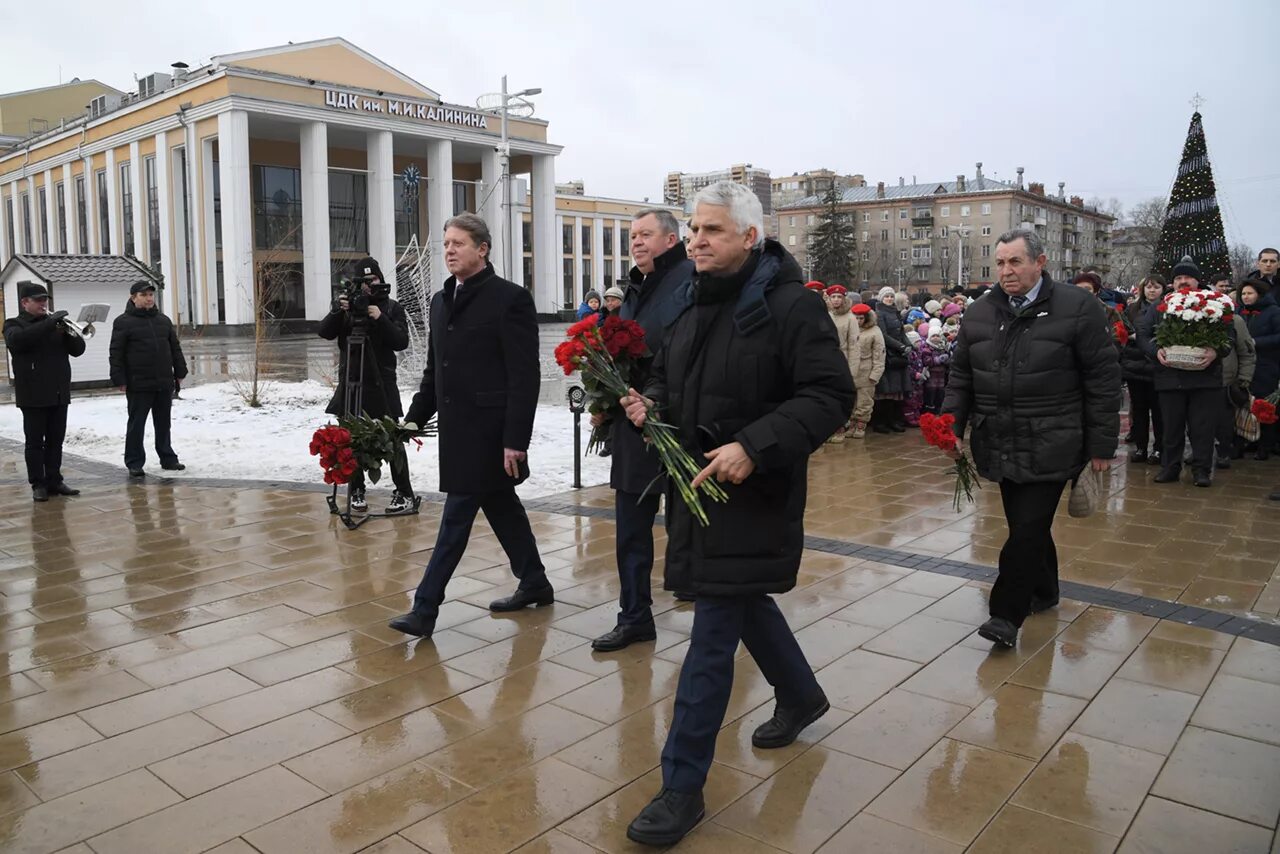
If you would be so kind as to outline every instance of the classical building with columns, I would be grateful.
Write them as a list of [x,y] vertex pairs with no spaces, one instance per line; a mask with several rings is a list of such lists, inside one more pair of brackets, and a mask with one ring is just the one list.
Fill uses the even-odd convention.
[[[540,313],[553,314],[566,304],[562,215],[558,213],[554,169],[560,146],[548,142],[546,121],[511,116],[508,124],[512,201],[503,209],[500,114],[442,102],[440,95],[340,37],[213,57],[209,65],[143,77],[135,94],[98,96],[79,114],[0,153],[0,266],[15,254],[128,254],[157,270],[164,278],[163,309],[184,325],[233,327],[253,322],[258,304],[272,303],[272,317],[317,320],[329,310],[334,279],[349,261],[367,254],[377,257],[389,279],[402,250],[413,240],[430,253],[432,283],[443,282],[442,225],[452,214],[474,209],[490,223],[495,243],[491,256],[500,274],[531,289]],[[522,240],[522,247],[505,247],[507,239]],[[604,264],[604,248],[590,263]]]

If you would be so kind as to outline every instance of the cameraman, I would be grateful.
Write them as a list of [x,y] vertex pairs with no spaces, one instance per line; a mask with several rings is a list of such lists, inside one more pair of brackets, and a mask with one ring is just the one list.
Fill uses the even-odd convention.
[[[339,416],[362,414],[345,410],[348,377],[348,341],[353,329],[360,328],[366,336],[361,387],[363,413],[373,418],[392,416],[398,419],[404,416],[397,385],[396,352],[406,350],[409,344],[407,315],[399,303],[389,297],[390,285],[385,282],[378,262],[369,256],[356,263],[351,283],[361,285],[358,292],[343,293],[334,300],[330,313],[321,321],[318,332],[321,338],[338,341],[340,359],[337,389],[325,412]],[[394,515],[413,512],[414,493],[406,472],[398,479],[393,471],[395,490],[385,512]],[[367,512],[364,472],[358,468],[350,482],[351,510],[359,512]]]
[[83,338],[68,333],[62,321],[67,311],[49,313],[49,293],[43,285],[27,281],[17,282],[20,312],[3,323],[4,338],[10,353],[10,365],[14,376],[15,402],[22,411],[25,437],[25,461],[34,502],[46,502],[50,495],[76,496],[80,492],[66,485],[61,476],[62,447],[66,429],[71,377],[69,356],[77,357],[83,354],[86,346]]

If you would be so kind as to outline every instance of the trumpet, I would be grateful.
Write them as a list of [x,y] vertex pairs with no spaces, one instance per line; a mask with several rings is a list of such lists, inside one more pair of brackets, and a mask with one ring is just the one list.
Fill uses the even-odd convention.
[[76,337],[84,339],[93,337],[96,331],[92,322],[86,323],[83,328],[77,325],[76,321],[71,320],[69,316],[63,316],[55,321],[59,324],[70,334]]

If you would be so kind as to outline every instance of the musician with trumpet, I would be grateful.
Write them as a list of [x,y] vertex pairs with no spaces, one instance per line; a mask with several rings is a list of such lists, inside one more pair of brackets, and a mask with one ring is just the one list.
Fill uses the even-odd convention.
[[171,446],[170,425],[172,395],[188,371],[174,325],[155,305],[155,284],[149,280],[139,280],[130,287],[130,298],[123,313],[115,317],[109,351],[111,383],[127,395],[128,416],[124,460],[131,478],[145,478],[144,466],[146,459],[144,438],[148,414],[152,416],[156,451],[163,470],[176,471],[186,469]]
[[80,493],[64,482],[61,471],[62,448],[66,430],[71,378],[70,357],[82,356],[86,347],[83,337],[68,332],[67,311],[50,312],[50,294],[42,284],[21,280],[17,285],[20,313],[4,321],[3,332],[14,377],[15,403],[22,410],[25,438],[25,460],[33,501],[46,502],[50,495],[72,496]]

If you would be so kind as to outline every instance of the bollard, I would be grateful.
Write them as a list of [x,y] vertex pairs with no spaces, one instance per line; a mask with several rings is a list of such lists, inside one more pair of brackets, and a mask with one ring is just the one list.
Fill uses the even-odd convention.
[[581,416],[586,407],[586,392],[581,386],[573,386],[568,389],[567,396],[569,407],[574,419],[574,475],[573,488],[578,489],[584,488],[581,481],[581,461],[582,457],[581,442],[581,429],[580,424]]

